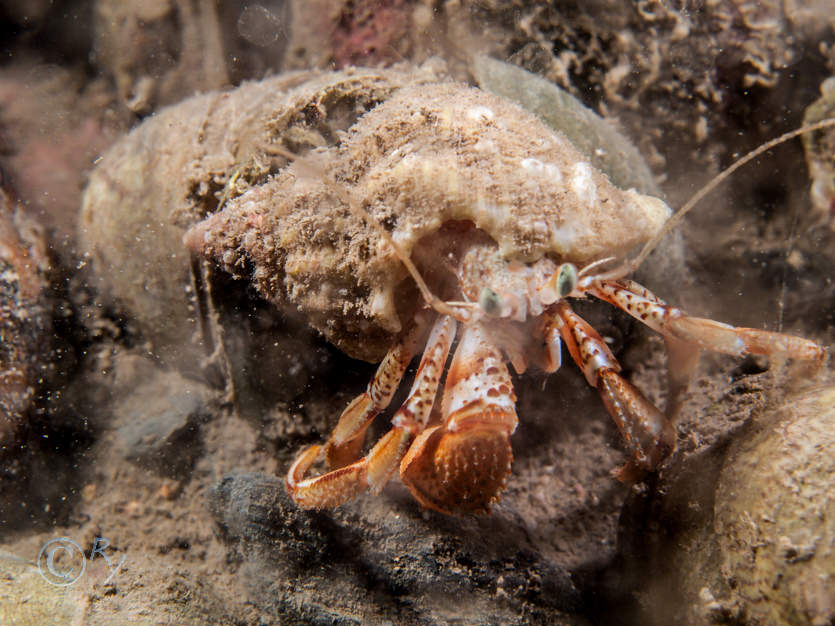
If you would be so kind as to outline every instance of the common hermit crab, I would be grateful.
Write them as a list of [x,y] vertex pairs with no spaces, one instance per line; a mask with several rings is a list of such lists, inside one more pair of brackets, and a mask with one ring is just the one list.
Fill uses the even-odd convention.
[[[571,300],[591,296],[615,305],[661,334],[668,346],[672,383],[683,386],[701,348],[734,355],[777,354],[796,359],[823,360],[825,349],[806,339],[691,317],[626,277],[635,264],[612,262],[657,236],[671,212],[659,199],[618,189],[563,137],[514,104],[482,91],[453,82],[427,82],[401,88],[361,117],[332,145],[297,158],[278,145],[273,152],[291,159],[266,182],[228,200],[220,211],[191,227],[184,238],[189,249],[250,280],[264,297],[277,303],[293,303],[307,314],[312,324],[351,355],[382,360],[367,389],[344,410],[327,444],[305,449],[289,469],[286,482],[291,497],[303,507],[333,507],[367,489],[378,492],[396,471],[421,505],[446,513],[484,512],[498,499],[511,468],[510,436],[518,423],[508,362],[518,375],[533,366],[552,373],[559,367],[563,343],[616,422],[631,456],[617,477],[629,482],[658,467],[675,447],[675,431],[666,416],[619,374],[620,366],[600,335],[571,309]],[[393,414],[391,429],[364,455],[365,434],[373,419],[389,405],[413,356],[421,354],[420,363],[407,399]],[[330,470],[309,478],[310,468],[323,452]]]

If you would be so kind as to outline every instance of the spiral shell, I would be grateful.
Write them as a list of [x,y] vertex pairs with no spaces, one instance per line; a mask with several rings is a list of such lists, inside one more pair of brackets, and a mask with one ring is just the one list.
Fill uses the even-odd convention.
[[293,304],[303,311],[309,322],[349,355],[374,361],[381,357],[417,303],[404,302],[403,290],[410,280],[392,248],[371,225],[356,216],[345,203],[346,192],[389,232],[402,251],[411,256],[425,256],[426,239],[450,222],[466,222],[494,239],[505,258],[530,263],[544,256],[580,264],[625,253],[655,233],[669,216],[669,208],[658,199],[617,188],[566,139],[520,107],[494,95],[453,82],[406,87],[358,120],[340,143],[315,154],[322,176],[310,176],[311,162],[290,165],[264,183],[229,201],[222,210],[192,228],[187,235],[188,246],[230,272],[251,280],[263,297],[279,305]]
[[[419,303],[404,267],[376,229],[349,209],[345,196],[352,198],[383,225],[406,254],[427,255],[426,239],[447,223],[466,222],[496,240],[506,258],[528,263],[545,255],[580,263],[625,252],[656,232],[670,214],[662,200],[617,188],[563,137],[520,107],[500,97],[445,79],[443,69],[429,64],[421,67],[292,74],[245,85],[233,91],[201,95],[159,113],[109,150],[91,177],[81,212],[82,242],[92,257],[101,287],[130,309],[162,358],[188,365],[196,360],[191,338],[198,335],[189,292],[192,266],[182,242],[184,232],[190,249],[253,285],[267,301],[303,313],[309,324],[352,357],[378,360]],[[302,162],[289,162],[278,154],[309,154]]]

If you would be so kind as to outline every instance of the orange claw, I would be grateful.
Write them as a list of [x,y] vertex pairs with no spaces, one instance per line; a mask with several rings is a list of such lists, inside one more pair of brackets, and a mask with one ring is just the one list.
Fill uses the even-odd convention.
[[[489,341],[481,325],[473,323],[464,329],[446,379],[443,401],[444,423],[427,427],[439,383],[456,328],[455,319],[442,315],[433,327],[409,396],[392,418],[393,428],[363,457],[314,478],[305,477],[322,450],[322,446],[313,446],[302,453],[289,469],[286,481],[288,492],[299,505],[306,508],[323,508],[337,506],[367,489],[379,492],[400,464],[400,477],[422,505],[443,512],[478,513],[487,511],[504,487],[512,459],[510,436],[516,426],[515,399],[509,373],[500,350]],[[380,403],[374,401],[374,384],[391,372],[381,366],[368,391],[357,398],[342,415],[337,430],[325,450],[337,462],[353,455]],[[401,363],[392,356],[389,363]]]
[[326,508],[338,505],[362,491],[365,487],[364,467],[347,466],[315,478],[306,479],[305,475],[321,451],[321,446],[315,444],[302,453],[290,467],[285,482],[288,492],[297,504],[305,508]]
[[[515,416],[500,413],[499,418],[492,423],[477,423],[465,425],[457,433],[444,426],[434,426],[423,432],[415,441],[401,463],[401,479],[423,506],[445,513],[487,513],[492,503],[498,501],[500,492],[504,489],[513,459],[509,433],[507,424],[515,422]],[[479,407],[489,413],[489,407]]]
[[447,377],[443,402],[444,416],[443,423],[429,428],[422,432],[413,443],[400,466],[401,480],[423,506],[445,513],[483,513],[488,511],[490,504],[497,501],[510,471],[512,456],[510,437],[516,426],[515,398],[509,373],[499,350],[489,342],[480,324],[471,324],[464,329]]
[[[366,456],[316,477],[305,478],[308,471],[322,450],[321,446],[313,446],[301,454],[289,469],[286,480],[286,487],[292,498],[303,508],[327,508],[339,505],[368,489],[379,492],[394,472],[415,436],[426,426],[456,328],[456,320],[444,315],[436,321],[431,333],[409,396],[392,419],[393,428],[375,444]],[[339,462],[358,452],[368,425],[379,410],[383,397],[388,404],[395,385],[386,381],[399,380],[408,362],[403,353],[404,340],[389,353],[366,391],[351,403],[342,416],[336,432],[325,450],[331,462]]]
[[306,473],[319,454],[322,446],[313,446],[301,454],[289,469],[285,483],[288,491],[295,502],[304,508],[332,508],[353,498],[369,488],[375,492],[379,492],[397,467],[398,462],[406,452],[413,436],[406,428],[395,427],[379,440],[367,455],[351,464],[312,478],[305,478]]

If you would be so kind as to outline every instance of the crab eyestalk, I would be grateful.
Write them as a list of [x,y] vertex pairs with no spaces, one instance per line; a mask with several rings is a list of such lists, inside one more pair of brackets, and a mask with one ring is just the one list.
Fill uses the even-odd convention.
[[557,269],[539,289],[539,296],[542,304],[547,306],[571,295],[577,286],[578,282],[578,272],[576,266],[571,263],[563,263]]

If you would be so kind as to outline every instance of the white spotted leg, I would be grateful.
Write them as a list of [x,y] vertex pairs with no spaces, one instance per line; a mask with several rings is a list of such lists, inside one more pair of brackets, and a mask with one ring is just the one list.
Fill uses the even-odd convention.
[[[302,453],[291,466],[286,477],[287,490],[296,503],[305,508],[327,508],[339,505],[367,489],[379,492],[396,469],[414,439],[426,427],[456,328],[456,321],[448,316],[441,316],[435,322],[426,345],[412,388],[406,400],[392,418],[392,429],[375,444],[366,456],[316,477],[306,478],[307,472],[320,453],[322,446],[313,446]],[[336,458],[347,457],[360,447],[369,423],[380,409],[374,401],[374,397],[385,398],[389,402],[408,362],[402,366],[401,350],[407,349],[397,345],[389,353],[369,386],[369,391],[359,397],[343,414],[346,424],[342,419],[336,429],[348,434],[332,446],[337,448]],[[380,395],[374,392],[375,383],[379,379]],[[363,409],[351,409],[357,403]]]
[[823,347],[811,341],[800,337],[745,327],[736,327],[709,319],[691,317],[679,308],[667,304],[647,289],[634,281],[623,279],[594,281],[584,291],[616,306],[659,333],[664,337],[668,352],[669,389],[668,413],[671,418],[676,416],[681,406],[681,399],[697,367],[700,349],[706,349],[735,356],[754,354],[785,358],[823,362],[827,354]]
[[379,413],[387,408],[402,379],[406,369],[425,339],[432,312],[422,311],[417,314],[413,325],[386,354],[364,392],[355,398],[342,413],[324,449],[326,461],[329,469],[337,469],[355,461],[360,458],[367,429]]
[[631,280],[604,280],[592,282],[585,291],[620,308],[665,337],[714,351],[736,356],[755,354],[822,362],[826,356],[825,349],[814,342],[800,337],[757,329],[733,326],[712,320],[688,316],[681,309],[668,305],[645,288]]
[[622,482],[635,482],[648,472],[657,468],[675,447],[676,433],[668,419],[633,385],[620,376],[620,366],[600,335],[563,300],[549,311],[554,326],[558,328],[572,358],[582,370],[589,384],[598,389],[605,406],[616,424],[631,455],[629,461],[615,473]]

